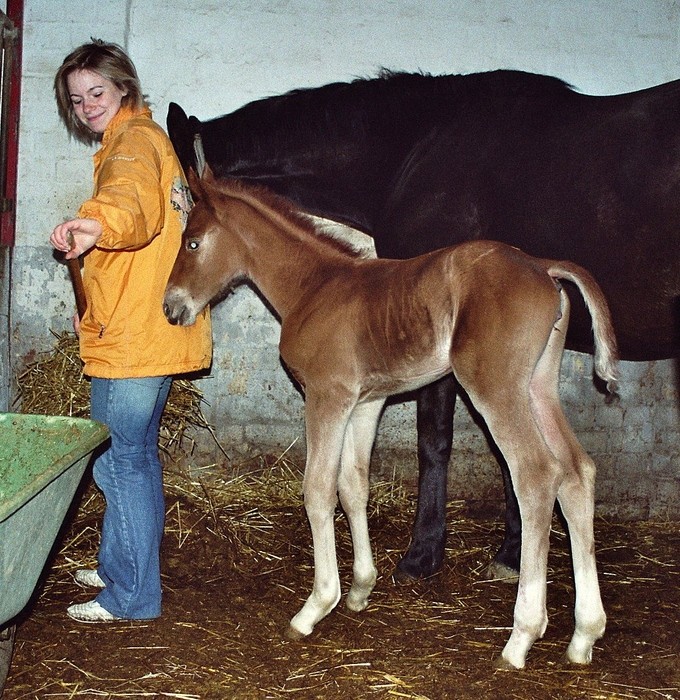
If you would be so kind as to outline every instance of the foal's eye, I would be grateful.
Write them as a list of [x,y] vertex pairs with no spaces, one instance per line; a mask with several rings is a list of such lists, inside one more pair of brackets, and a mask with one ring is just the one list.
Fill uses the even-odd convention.
[[189,239],[186,244],[186,249],[191,251],[195,251],[199,249],[199,244],[198,240],[194,239]]

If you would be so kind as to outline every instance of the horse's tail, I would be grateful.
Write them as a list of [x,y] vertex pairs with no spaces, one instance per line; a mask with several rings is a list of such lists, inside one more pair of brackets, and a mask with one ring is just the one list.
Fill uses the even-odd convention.
[[575,284],[581,293],[591,316],[595,347],[594,360],[595,373],[606,383],[607,390],[611,395],[615,394],[618,386],[619,372],[619,363],[618,348],[609,307],[603,292],[593,276],[586,270],[580,266],[566,261],[546,261],[547,271],[552,278],[565,279]]

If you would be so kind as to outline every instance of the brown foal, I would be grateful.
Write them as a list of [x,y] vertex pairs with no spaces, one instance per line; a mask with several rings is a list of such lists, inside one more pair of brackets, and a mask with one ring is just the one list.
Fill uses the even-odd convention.
[[579,443],[560,406],[558,382],[569,315],[569,300],[557,279],[567,280],[578,287],[592,315],[595,344],[594,369],[613,392],[618,375],[616,343],[607,304],[599,287],[588,272],[574,264],[533,258],[504,243],[473,241],[406,260],[365,259],[337,241],[316,233],[315,225],[289,202],[263,189],[231,180],[216,180],[208,169],[200,180],[192,171],[189,180],[196,201],[165,294],[164,309],[169,322],[190,325],[205,305],[236,284],[248,280],[265,296],[281,320],[280,355],[304,391],[307,452],[303,499],[313,535],[315,573],[312,593],[291,621],[288,636],[304,637],[337,605],[341,593],[335,547],[334,514],[338,495],[351,527],[354,552],[353,578],[346,605],[356,612],[366,607],[377,576],[370,545],[366,512],[369,489],[369,462],[381,411],[387,396],[420,387],[452,371],[485,421],[509,467],[522,518],[521,566],[513,629],[498,662],[500,666],[523,668],[529,647],[547,628],[546,583],[551,516],[557,498],[569,527],[576,589],[575,628],[566,656],[574,663],[589,663],[594,642],[604,633],[606,620],[597,579],[593,526],[595,465]]

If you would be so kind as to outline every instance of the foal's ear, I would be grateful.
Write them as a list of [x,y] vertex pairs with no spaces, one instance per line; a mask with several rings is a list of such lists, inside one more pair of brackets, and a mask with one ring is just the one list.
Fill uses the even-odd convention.
[[188,183],[191,194],[194,201],[198,201],[203,198],[204,194],[203,185],[200,178],[197,175],[193,167],[190,167],[188,171],[187,178]]
[[203,168],[201,175],[201,179],[202,181],[210,184],[214,183],[216,179],[210,165],[206,162]]

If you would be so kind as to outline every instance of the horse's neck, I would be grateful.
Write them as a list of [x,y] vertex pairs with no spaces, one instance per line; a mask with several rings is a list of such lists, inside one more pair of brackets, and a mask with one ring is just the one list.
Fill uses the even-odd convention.
[[386,132],[377,121],[382,112],[376,108],[369,117],[362,111],[361,123],[369,123],[367,130],[357,129],[356,105],[349,105],[333,114],[333,128],[319,128],[329,119],[322,92],[316,99],[306,94],[268,99],[251,104],[231,114],[203,123],[201,131],[205,157],[217,175],[223,177],[235,177],[247,182],[259,183],[284,196],[290,197],[307,210],[323,217],[339,221],[368,233],[372,230],[379,202],[367,194],[367,185],[390,181],[394,174],[387,164],[390,152],[397,147],[393,139],[377,139],[375,135]]
[[[247,276],[265,297],[282,320],[290,310],[297,305],[314,279],[325,278],[324,269],[341,262],[344,256],[331,245],[326,243],[322,234],[318,236],[279,213],[266,207],[250,202],[246,215],[239,228],[243,231],[241,235],[247,254]],[[348,254],[347,261],[352,260]]]

